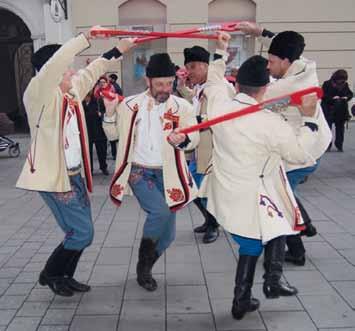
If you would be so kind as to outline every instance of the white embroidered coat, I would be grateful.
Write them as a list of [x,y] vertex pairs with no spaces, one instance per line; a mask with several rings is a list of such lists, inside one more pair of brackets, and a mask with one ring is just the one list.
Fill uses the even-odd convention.
[[[179,127],[186,127],[196,124],[196,119],[191,105],[184,99],[171,95],[167,102],[166,110],[162,118],[164,134],[163,143],[163,173],[165,196],[166,201],[171,210],[176,210],[184,206],[194,199],[197,195],[197,188],[188,169],[184,154],[184,150],[190,150],[196,147],[199,141],[199,132],[189,134],[190,142],[185,148],[181,149],[175,148],[168,143],[167,138],[174,128]],[[110,187],[110,195],[113,202],[118,206],[121,204],[124,194],[129,192],[128,180],[130,175],[136,136],[137,114],[144,105],[144,101],[147,91],[137,95],[125,98],[117,108],[117,113],[116,130],[119,141],[116,164],[116,171],[113,177]]]
[[[287,179],[282,163],[282,159],[286,160],[291,163],[304,164],[313,158],[306,152],[317,139],[317,132],[312,132],[307,126],[302,126],[299,137],[295,135],[291,127],[279,115],[267,110],[262,111],[216,125],[212,127],[214,148],[213,153],[211,170],[205,178],[202,188],[208,199],[207,209],[217,218],[219,222],[228,232],[249,238],[261,239],[264,243],[281,235],[288,235],[297,233],[303,226],[303,221]],[[211,62],[208,77],[208,83],[205,89],[205,93],[208,100],[208,117],[211,118],[256,104],[256,100],[242,93],[231,99],[222,81],[225,70],[225,62],[221,59]],[[307,121],[317,123],[316,119],[304,117]]]

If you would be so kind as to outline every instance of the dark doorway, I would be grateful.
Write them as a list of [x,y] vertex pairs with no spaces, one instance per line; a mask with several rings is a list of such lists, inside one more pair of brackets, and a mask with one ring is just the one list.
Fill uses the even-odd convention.
[[22,101],[23,93],[27,85],[34,74],[30,60],[33,52],[33,42],[31,38],[31,32],[21,18],[9,11],[0,8],[0,98],[0,113],[6,113],[9,118],[14,122],[16,130],[21,131],[27,130],[27,122],[24,107]]

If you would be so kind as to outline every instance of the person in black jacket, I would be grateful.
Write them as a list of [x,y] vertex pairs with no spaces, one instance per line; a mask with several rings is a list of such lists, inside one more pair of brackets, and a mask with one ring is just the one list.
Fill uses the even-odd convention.
[[102,123],[103,115],[99,110],[97,101],[93,95],[92,90],[86,97],[83,102],[83,106],[85,113],[85,117],[87,126],[89,145],[90,159],[92,172],[93,170],[93,145],[95,144],[98,159],[101,171],[105,176],[109,175],[107,168],[106,158],[107,150],[107,139],[102,127]]
[[[324,94],[321,105],[330,129],[332,129],[332,125],[335,124],[335,146],[339,152],[343,152],[344,130],[346,121],[350,119],[348,108],[348,102],[353,96],[353,92],[351,91],[347,82],[348,78],[348,74],[345,70],[341,69],[333,73],[330,79],[324,82],[322,87]],[[332,143],[329,146],[328,151],[330,151]]]

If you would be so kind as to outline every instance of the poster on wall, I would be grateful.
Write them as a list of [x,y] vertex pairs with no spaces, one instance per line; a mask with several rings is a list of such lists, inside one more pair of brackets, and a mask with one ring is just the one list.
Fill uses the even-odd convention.
[[230,46],[229,48],[228,46],[227,52],[230,54],[226,63],[227,67],[226,70],[226,74],[229,75],[231,71],[232,68],[239,68],[241,59],[240,58],[241,53],[240,50],[240,46]]
[[144,78],[145,74],[146,67],[148,63],[150,57],[153,53],[153,50],[149,49],[136,49],[135,48],[133,57],[134,61],[134,78],[137,82],[138,81]]

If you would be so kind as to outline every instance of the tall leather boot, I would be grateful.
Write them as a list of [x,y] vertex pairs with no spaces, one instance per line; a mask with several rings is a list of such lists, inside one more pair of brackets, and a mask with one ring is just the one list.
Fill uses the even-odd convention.
[[282,236],[269,241],[265,247],[264,254],[264,263],[265,273],[263,277],[264,278],[263,291],[267,298],[277,298],[280,296],[291,296],[297,294],[298,292],[296,288],[289,285],[281,282],[281,278],[283,270],[283,265],[285,254],[285,236]]
[[72,257],[74,251],[65,249],[63,244],[61,243],[53,252],[47,261],[45,267],[40,274],[39,279],[39,283],[43,286],[47,285],[55,294],[68,297],[73,296],[73,292],[68,286],[66,282],[66,278],[64,276],[66,268],[67,263]]
[[300,234],[296,234],[298,235],[293,235],[287,236],[286,242],[287,244],[288,250],[285,255],[285,261],[293,264],[299,266],[304,266],[306,261],[305,256],[305,248],[302,241]]
[[304,221],[305,226],[305,230],[302,230],[300,234],[308,237],[312,237],[316,235],[317,234],[317,230],[316,229],[313,225],[310,217],[300,200],[296,196],[296,200],[301,213],[302,217]]
[[218,230],[219,225],[215,217],[210,213],[206,210],[206,220],[205,224],[207,224],[206,232],[205,233],[202,240],[204,241],[202,242],[207,244],[216,241],[219,236],[219,228]]
[[68,263],[66,267],[65,274],[67,286],[73,291],[76,292],[87,292],[91,290],[91,288],[88,284],[81,283],[74,279],[74,274],[76,270],[78,263],[82,254],[83,250],[79,250],[81,251],[73,251],[72,257]]
[[247,312],[251,312],[257,310],[260,304],[259,300],[253,298],[251,294],[251,290],[253,283],[255,271],[256,264],[259,256],[253,256],[241,255],[239,258],[236,274],[235,281],[234,296],[232,308],[232,314],[234,318],[238,320],[242,319]]
[[194,204],[197,206],[199,210],[202,214],[205,219],[205,222],[201,225],[196,227],[194,230],[195,233],[205,233],[207,229],[208,224],[207,223],[207,210],[205,209],[201,200],[201,198],[197,198],[193,200]]
[[139,257],[136,269],[137,275],[137,281],[139,285],[149,291],[155,291],[157,288],[157,284],[156,280],[152,276],[152,268],[156,261],[158,260],[159,256],[156,250],[156,243],[152,239],[146,238],[142,238],[140,245],[139,252]]

